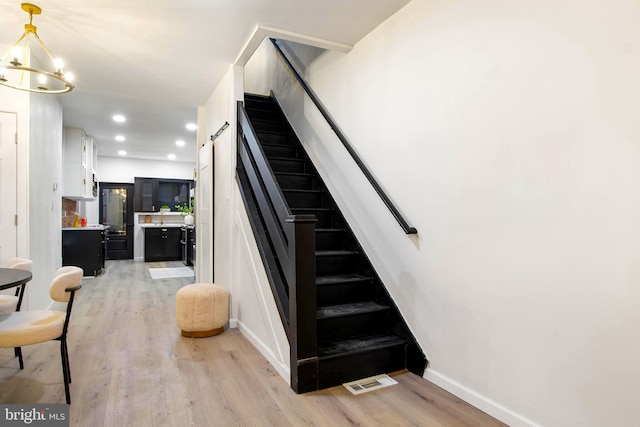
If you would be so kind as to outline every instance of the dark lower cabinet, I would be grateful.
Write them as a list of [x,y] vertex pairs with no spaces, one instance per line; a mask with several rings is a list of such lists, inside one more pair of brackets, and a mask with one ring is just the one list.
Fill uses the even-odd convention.
[[100,229],[90,229],[83,228],[79,229],[64,229],[62,232],[62,266],[77,266],[83,269],[84,276],[97,276],[101,271],[104,266],[104,248],[103,244],[104,240],[104,231]]
[[158,261],[181,260],[182,256],[181,249],[181,231],[179,227],[146,227],[144,232],[145,248],[145,261]]

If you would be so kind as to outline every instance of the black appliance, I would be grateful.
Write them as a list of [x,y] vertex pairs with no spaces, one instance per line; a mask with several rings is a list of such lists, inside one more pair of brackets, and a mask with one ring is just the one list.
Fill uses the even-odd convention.
[[192,241],[195,237],[194,226],[186,225],[181,227],[181,239],[180,241],[181,245],[182,259],[183,263],[187,266],[192,266],[193,253],[192,251],[193,245]]

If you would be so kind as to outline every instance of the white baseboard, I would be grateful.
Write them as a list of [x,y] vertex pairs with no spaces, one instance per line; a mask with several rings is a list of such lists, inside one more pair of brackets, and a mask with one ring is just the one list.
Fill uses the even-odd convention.
[[488,414],[512,427],[540,427],[540,425],[504,407],[482,395],[447,377],[431,369],[427,369],[424,374],[424,378],[444,389],[477,408]]
[[239,321],[236,319],[229,319],[229,328],[238,328]]
[[267,347],[251,330],[247,328],[245,324],[236,319],[230,322],[230,328],[233,321],[240,331],[258,350],[270,363],[285,381],[290,385],[290,374],[289,367],[285,365],[276,358],[270,348]]

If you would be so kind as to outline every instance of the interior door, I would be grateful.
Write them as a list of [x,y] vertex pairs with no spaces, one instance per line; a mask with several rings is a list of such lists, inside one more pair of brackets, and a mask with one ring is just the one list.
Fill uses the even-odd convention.
[[16,256],[17,252],[17,228],[16,224],[17,204],[17,193],[16,189],[17,183],[17,147],[16,143],[17,121],[17,113],[0,112],[0,224],[0,265],[3,265],[10,258]]
[[99,213],[100,221],[103,225],[108,226],[106,233],[107,242],[106,253],[106,258],[110,260],[125,259],[133,259],[133,238],[134,228],[133,224],[134,210],[134,185],[127,183],[104,183],[100,182]]

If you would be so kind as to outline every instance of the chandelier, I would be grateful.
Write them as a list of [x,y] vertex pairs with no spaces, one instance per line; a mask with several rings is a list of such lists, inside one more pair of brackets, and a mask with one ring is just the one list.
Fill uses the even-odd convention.
[[[29,23],[24,25],[25,31],[15,44],[3,55],[0,61],[0,85],[26,91],[44,93],[63,93],[71,91],[74,87],[72,83],[73,77],[71,73],[63,73],[63,62],[59,59],[55,59],[37,34],[37,29],[32,23],[33,15],[39,15],[42,11],[40,7],[29,3],[23,3],[20,8],[29,14]],[[39,45],[46,54],[45,59],[51,62],[51,68],[38,69],[29,62],[29,53],[36,50]]]

